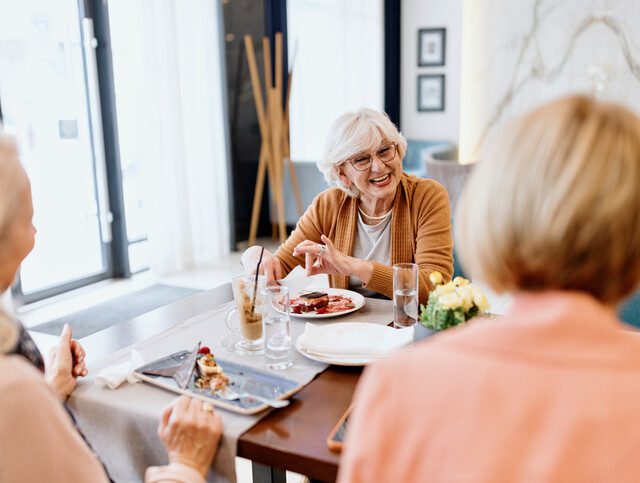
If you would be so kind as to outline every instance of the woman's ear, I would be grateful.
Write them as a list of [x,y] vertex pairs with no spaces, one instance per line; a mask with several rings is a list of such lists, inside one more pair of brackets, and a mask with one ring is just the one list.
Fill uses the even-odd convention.
[[334,169],[335,173],[346,188],[348,188],[351,186],[352,182],[351,180],[345,173],[343,165],[339,165],[341,166],[334,166]]

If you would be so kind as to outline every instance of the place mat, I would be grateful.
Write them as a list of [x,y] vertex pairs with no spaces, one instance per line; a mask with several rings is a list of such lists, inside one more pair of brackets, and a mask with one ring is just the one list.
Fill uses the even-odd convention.
[[[175,398],[174,394],[143,383],[132,385],[126,384],[115,390],[95,387],[91,376],[111,365],[125,362],[129,359],[131,348],[139,351],[146,361],[152,361],[177,351],[194,347],[198,340],[211,348],[212,352],[223,359],[268,371],[262,355],[242,356],[234,354],[221,348],[218,340],[230,333],[224,322],[224,316],[229,307],[234,306],[231,302],[182,322],[151,338],[133,345],[89,366],[90,377],[81,381],[69,400],[69,405],[76,416],[79,425],[115,481],[143,481],[145,469],[149,466],[167,464],[167,458],[164,448],[156,433],[157,426],[162,409]],[[235,460],[238,438],[269,412],[248,416],[236,414],[220,409],[223,426],[223,436],[208,481],[235,482]],[[387,324],[393,320],[393,305],[389,300],[367,299],[365,306],[356,312],[321,323],[326,324],[354,321]],[[272,371],[277,374],[302,384],[307,384],[328,365],[305,358],[292,347],[293,366],[284,371]],[[292,343],[304,332],[304,322],[291,319]]]

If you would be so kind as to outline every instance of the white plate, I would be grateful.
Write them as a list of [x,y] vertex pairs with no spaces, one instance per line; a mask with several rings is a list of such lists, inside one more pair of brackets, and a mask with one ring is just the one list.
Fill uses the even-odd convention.
[[[382,325],[360,322],[341,322],[325,325],[307,323],[305,331],[312,329],[319,332],[316,334],[326,340],[328,338],[333,341],[337,338],[345,342],[350,346],[359,348],[358,352],[344,355],[322,353],[302,347],[301,343],[304,333],[297,338],[295,344],[296,349],[304,356],[310,359],[324,363],[345,366],[362,366],[380,360],[409,346],[413,340],[414,328],[407,328],[398,330]],[[376,341],[372,344],[379,347],[375,348],[371,345],[372,337]],[[385,340],[383,348],[379,346]],[[320,342],[320,346],[326,345]]]
[[308,358],[323,363],[342,366],[363,366],[381,359],[383,357],[346,356],[342,357],[334,356],[331,357],[312,354],[303,349],[299,344],[299,337],[296,341],[295,346],[299,353]]
[[[365,304],[365,298],[360,294],[356,292],[344,289],[326,288],[328,289],[317,289],[317,291],[325,292],[329,295],[341,295],[350,298],[354,304],[354,308],[339,312],[334,313],[320,314],[313,312],[309,312],[298,314],[292,312],[290,313],[291,317],[310,319],[315,319],[330,318],[340,316],[357,311]],[[291,299],[299,297],[299,293],[289,295]]]

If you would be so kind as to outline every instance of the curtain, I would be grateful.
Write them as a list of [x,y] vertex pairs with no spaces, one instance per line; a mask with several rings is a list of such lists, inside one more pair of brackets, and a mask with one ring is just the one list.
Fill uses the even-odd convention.
[[138,180],[135,186],[140,192],[139,211],[127,208],[127,216],[148,239],[149,266],[156,274],[161,275],[208,264],[219,259],[230,252],[227,152],[223,61],[221,54],[222,21],[217,0],[111,0],[109,4],[120,150],[123,169],[134,170]]
[[332,123],[343,113],[366,107],[380,110],[384,109],[384,33],[382,0],[288,0],[287,5],[289,67],[293,66],[293,80],[290,105],[291,157],[297,161],[318,161],[322,157],[327,132]]

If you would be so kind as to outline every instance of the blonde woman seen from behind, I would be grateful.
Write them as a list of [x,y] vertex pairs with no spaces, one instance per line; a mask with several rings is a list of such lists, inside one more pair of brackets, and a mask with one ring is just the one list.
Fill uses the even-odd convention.
[[[77,431],[62,402],[75,387],[77,377],[86,374],[84,352],[78,342],[72,339],[70,327],[66,326],[45,370],[41,372],[41,356],[21,324],[0,311],[0,460],[0,481],[10,483],[38,481],[57,482],[97,482],[108,481],[108,476],[100,462]],[[216,449],[221,433],[221,423],[218,415],[199,401],[186,397],[180,397],[164,410],[158,429],[158,433],[168,453],[169,466],[148,468],[145,478],[146,482],[203,482]],[[14,142],[0,134],[0,290],[4,292],[12,283],[20,264],[33,247],[35,231],[32,222],[33,211],[29,181],[18,159]]]
[[626,108],[578,95],[553,101],[512,122],[482,158],[459,204],[456,238],[465,268],[499,292],[512,292],[514,301],[508,313],[499,320],[475,320],[462,327],[440,333],[408,352],[368,367],[357,390],[339,477],[342,482],[411,481],[522,482],[613,481],[620,483],[640,481],[640,469],[631,456],[640,446],[640,337],[617,320],[616,305],[640,285],[640,119]]

